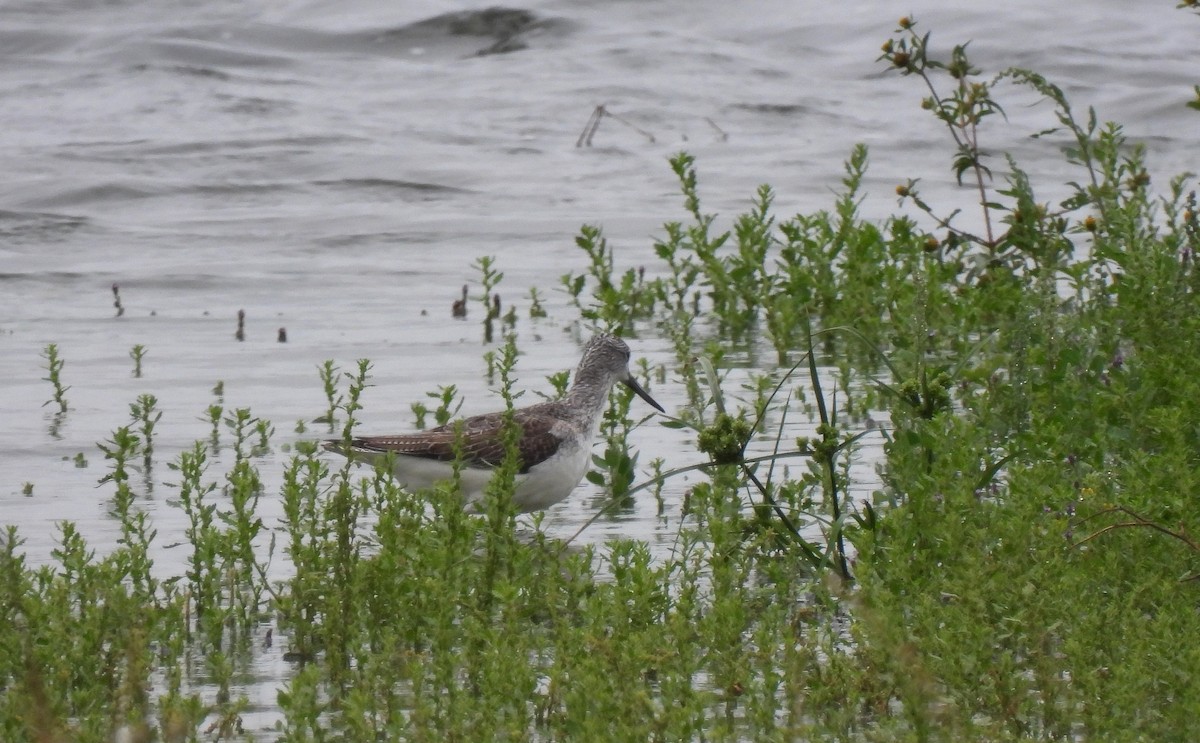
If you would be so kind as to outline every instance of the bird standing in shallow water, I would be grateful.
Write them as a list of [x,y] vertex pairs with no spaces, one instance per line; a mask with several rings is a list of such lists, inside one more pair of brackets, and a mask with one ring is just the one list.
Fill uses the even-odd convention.
[[[666,412],[638,383],[629,370],[630,349],[621,339],[603,334],[593,337],[585,347],[570,390],[564,398],[513,410],[513,418],[520,431],[518,447],[518,471],[512,503],[523,513],[545,509],[567,497],[585,475],[591,458],[591,444],[597,433],[610,390],[615,383],[624,383],[659,412]],[[503,438],[504,412],[497,412],[468,418],[422,432],[401,435],[356,437],[349,442],[349,452],[343,440],[326,440],[325,449],[372,463],[391,457],[393,477],[410,489],[424,488],[452,478],[456,453],[461,453],[463,465],[459,478],[465,503],[471,506],[482,499],[486,485],[506,454]]]

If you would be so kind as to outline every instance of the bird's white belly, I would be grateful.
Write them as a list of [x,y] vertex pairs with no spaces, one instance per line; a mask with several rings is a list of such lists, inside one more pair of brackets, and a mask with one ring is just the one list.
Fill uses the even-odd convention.
[[[513,500],[519,512],[524,513],[545,509],[566,498],[580,482],[587,470],[590,458],[590,449],[567,438],[553,456],[531,468],[528,473],[516,475]],[[392,469],[394,478],[410,490],[429,488],[453,478],[452,464],[443,461],[400,455],[394,455]],[[489,468],[464,467],[459,475],[465,505],[474,505],[483,499],[486,488],[495,472]],[[357,449],[355,457],[375,464],[383,460],[384,454]]]
[[546,509],[566,498],[580,482],[587,471],[590,458],[590,446],[582,446],[573,440],[564,440],[556,454],[532,468],[527,474],[518,476],[513,499],[518,510],[523,513]]

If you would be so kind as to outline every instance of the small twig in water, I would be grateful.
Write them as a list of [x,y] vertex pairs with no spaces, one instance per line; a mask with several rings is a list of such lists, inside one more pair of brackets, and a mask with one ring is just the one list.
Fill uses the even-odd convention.
[[709,117],[704,117],[704,119],[718,135],[721,142],[729,141],[729,134],[720,127]]
[[620,116],[609,111],[602,103],[594,109],[576,143],[577,148],[592,146],[592,141],[599,127],[601,120],[606,116],[612,118],[646,137],[650,143],[655,143],[656,139],[651,133],[637,126]]
[[467,315],[468,289],[468,284],[463,284],[461,298],[454,301],[452,305],[452,317],[460,319],[465,319]]

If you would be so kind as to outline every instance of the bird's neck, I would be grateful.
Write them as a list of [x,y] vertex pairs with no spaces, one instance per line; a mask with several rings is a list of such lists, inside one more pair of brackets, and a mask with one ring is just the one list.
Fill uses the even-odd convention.
[[567,400],[571,407],[581,411],[591,424],[593,428],[597,426],[602,413],[608,402],[608,393],[612,385],[611,380],[589,376],[577,377],[567,395]]

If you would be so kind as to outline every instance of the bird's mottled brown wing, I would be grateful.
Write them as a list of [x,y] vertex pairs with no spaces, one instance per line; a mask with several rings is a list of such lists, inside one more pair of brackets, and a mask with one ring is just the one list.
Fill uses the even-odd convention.
[[[353,448],[383,453],[392,453],[452,462],[460,449],[466,466],[485,468],[497,466],[503,461],[505,450],[501,435],[504,420],[499,416],[486,415],[474,417],[418,433],[389,436],[368,436],[355,438],[350,442]],[[546,415],[517,413],[516,422],[523,429],[518,445],[520,474],[527,473],[530,468],[544,461],[557,451],[562,439],[553,431],[558,419]],[[336,446],[342,442],[329,442]]]

